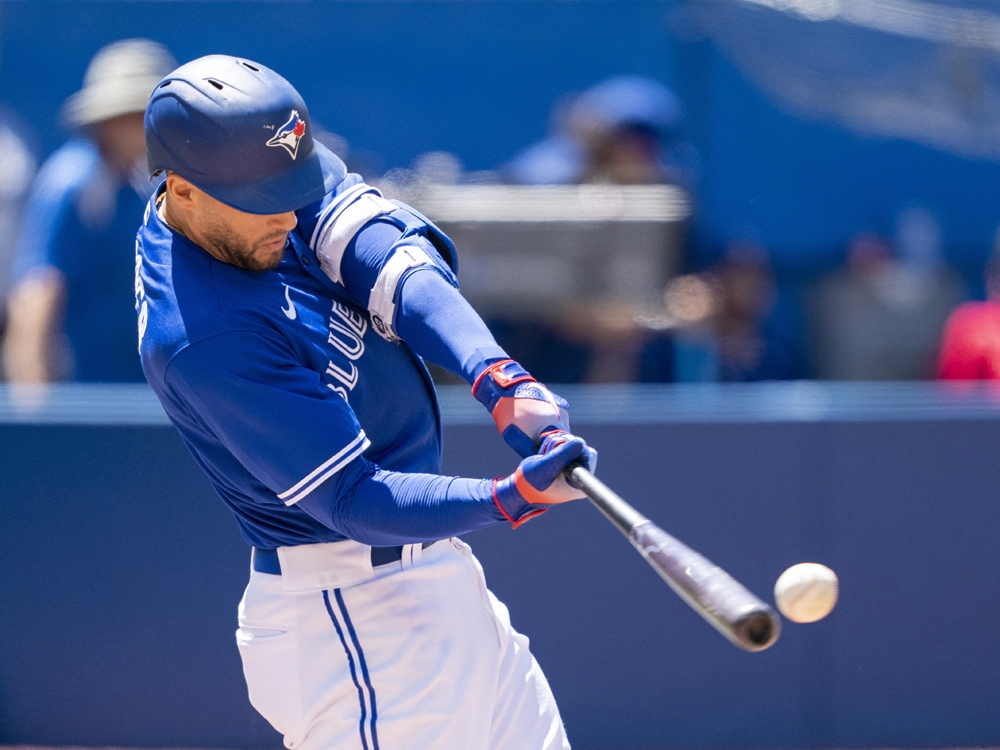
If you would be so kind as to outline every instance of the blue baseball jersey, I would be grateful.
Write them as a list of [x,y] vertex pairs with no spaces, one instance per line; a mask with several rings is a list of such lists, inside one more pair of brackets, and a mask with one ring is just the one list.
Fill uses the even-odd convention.
[[[256,274],[219,261],[163,222],[152,198],[136,242],[136,304],[139,322],[139,349],[145,374],[193,455],[236,516],[246,541],[262,549],[353,538],[373,545],[440,538],[529,513],[532,507],[498,508],[489,482],[435,476],[440,469],[441,425],[433,385],[420,357],[399,336],[404,283],[415,273],[425,283],[457,294],[455,277],[445,255],[454,263],[454,248],[438,230],[413,210],[388,202],[353,174],[319,203],[301,210],[278,269]],[[457,308],[465,322],[463,338],[452,367],[470,379],[492,358],[505,356],[474,313]],[[364,226],[367,241],[359,244],[357,234]],[[345,507],[348,498],[363,509]]]

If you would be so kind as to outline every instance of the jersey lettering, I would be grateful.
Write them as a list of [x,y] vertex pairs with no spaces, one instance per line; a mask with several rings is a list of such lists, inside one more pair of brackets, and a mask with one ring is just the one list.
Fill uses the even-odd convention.
[[136,299],[136,309],[138,309],[140,302],[145,296],[144,283],[141,276],[142,262],[138,240],[137,239],[135,249],[135,275],[134,288]]
[[363,337],[367,329],[367,322],[364,318],[361,313],[352,310],[341,302],[333,301],[332,312],[354,331],[359,337]]
[[342,369],[332,361],[329,361],[326,370],[326,374],[335,378],[347,386],[350,391],[357,385],[359,372],[353,362],[348,362],[349,371]]
[[148,325],[148,303],[145,299],[145,290],[144,283],[141,276],[142,264],[142,259],[139,248],[139,242],[137,238],[136,243],[135,270],[135,282],[134,282],[136,302],[136,308],[138,312],[138,347],[141,352],[142,341]]
[[348,401],[348,391],[341,386],[336,386],[332,384],[326,383],[327,387],[342,397],[346,401]]
[[354,362],[364,354],[365,348],[363,340],[368,324],[364,317],[340,302],[334,301],[328,321],[328,334],[327,343],[347,359],[346,368],[330,359],[324,374],[336,380],[340,385],[326,383],[327,387],[342,396],[346,400],[359,381],[359,371]]
[[148,302],[143,299],[138,317],[138,348],[141,352],[142,341],[148,325]]
[[329,322],[328,343],[336,348],[351,360],[357,360],[364,352],[364,345],[362,339],[352,330],[340,324],[331,318]]

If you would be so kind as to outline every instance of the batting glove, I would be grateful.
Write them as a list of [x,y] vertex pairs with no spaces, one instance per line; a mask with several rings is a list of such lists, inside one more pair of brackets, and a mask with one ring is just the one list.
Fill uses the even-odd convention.
[[506,359],[492,364],[478,376],[472,388],[473,396],[489,410],[504,441],[522,457],[528,457],[535,453],[542,440],[542,433],[554,430],[569,431],[568,403],[538,382],[514,360]]
[[504,516],[516,528],[528,520],[542,514],[552,505],[582,498],[584,494],[566,481],[563,471],[572,463],[579,463],[592,471],[596,466],[597,452],[582,439],[561,430],[555,430],[545,434],[539,453],[524,459],[513,474],[493,481],[493,500]]

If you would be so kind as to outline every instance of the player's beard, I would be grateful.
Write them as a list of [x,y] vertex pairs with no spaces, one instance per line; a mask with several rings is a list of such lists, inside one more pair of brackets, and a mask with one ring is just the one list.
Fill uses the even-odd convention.
[[259,238],[251,245],[232,228],[222,217],[214,216],[207,220],[203,228],[203,237],[210,243],[224,262],[242,269],[255,272],[271,271],[279,265],[284,253],[284,244],[281,250],[264,256],[261,246],[279,238],[287,238],[288,232],[279,229]]

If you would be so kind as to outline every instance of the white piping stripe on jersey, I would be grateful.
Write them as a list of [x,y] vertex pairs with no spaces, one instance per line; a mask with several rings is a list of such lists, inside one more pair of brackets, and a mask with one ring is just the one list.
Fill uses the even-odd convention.
[[346,206],[329,220],[320,235],[318,244],[315,249],[322,269],[334,282],[341,283],[340,267],[344,253],[348,245],[360,229],[372,219],[380,215],[396,210],[395,205],[372,193],[365,193]]
[[288,506],[295,504],[312,491],[323,482],[342,468],[369,447],[370,443],[363,430],[354,440],[291,488],[277,496]]
[[433,261],[421,247],[414,245],[399,245],[383,266],[370,293],[368,307],[376,332],[389,341],[399,340],[393,326],[395,307],[394,298],[401,278],[408,269],[423,265],[433,265]]

